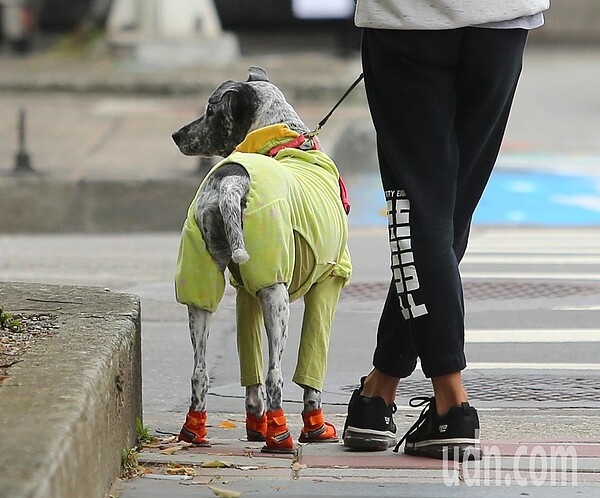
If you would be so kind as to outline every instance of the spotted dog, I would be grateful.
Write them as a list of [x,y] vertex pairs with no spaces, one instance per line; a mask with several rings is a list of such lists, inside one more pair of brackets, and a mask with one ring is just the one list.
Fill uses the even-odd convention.
[[[288,332],[289,302],[302,297],[305,307],[297,361],[293,381],[303,388],[303,426],[299,438],[301,442],[337,442],[336,428],[324,419],[321,400],[331,326],[341,289],[349,282],[351,264],[347,246],[347,203],[345,188],[334,163],[321,150],[318,142],[262,68],[250,67],[247,82],[225,81],[211,94],[204,115],[172,134],[182,154],[225,157],[206,176],[190,206],[182,232],[175,283],[178,301],[188,306],[190,331],[194,352],[191,405],[179,437],[183,441],[207,445],[206,400],[209,382],[205,354],[211,318],[223,296],[227,268],[230,281],[237,291],[236,306],[237,337],[242,385],[246,388],[246,432],[249,440],[265,441],[264,452],[290,452],[295,447],[282,406],[283,379],[281,372],[281,362]],[[262,325],[266,330],[269,351],[266,375],[263,379]]]

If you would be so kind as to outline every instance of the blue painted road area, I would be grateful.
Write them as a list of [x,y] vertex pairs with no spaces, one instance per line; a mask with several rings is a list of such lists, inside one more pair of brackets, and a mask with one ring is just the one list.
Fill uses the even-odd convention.
[[[515,154],[501,156],[498,167],[494,171],[474,216],[474,224],[487,225],[587,226],[600,226],[600,157],[584,158],[579,157]],[[386,225],[385,202],[378,174],[372,173],[345,179],[348,185],[352,210],[350,217],[350,225],[354,227],[380,225]],[[596,170],[599,174],[568,173],[570,161],[574,170],[582,171],[582,161],[586,161],[587,171]],[[527,169],[528,165],[540,166],[543,160],[543,165],[560,166],[559,171],[555,172],[539,169]],[[510,164],[510,168],[502,168],[503,161]]]

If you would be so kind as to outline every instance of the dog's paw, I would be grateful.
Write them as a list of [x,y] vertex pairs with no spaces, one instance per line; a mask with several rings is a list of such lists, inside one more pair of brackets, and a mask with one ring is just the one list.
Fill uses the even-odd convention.
[[250,259],[249,255],[245,249],[238,249],[233,252],[232,256],[232,260],[236,263],[241,264],[245,263]]

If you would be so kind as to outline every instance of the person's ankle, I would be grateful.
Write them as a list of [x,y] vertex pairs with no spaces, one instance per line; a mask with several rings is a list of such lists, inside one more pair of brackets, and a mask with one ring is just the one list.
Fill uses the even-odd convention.
[[387,405],[391,405],[394,401],[396,396],[396,390],[398,385],[399,379],[387,375],[382,373],[377,370],[373,370],[366,378],[361,391],[361,395],[369,398],[380,397],[384,400]]
[[465,393],[464,396],[460,395],[453,397],[449,398],[439,399],[436,395],[435,401],[436,413],[438,417],[442,417],[446,415],[452,407],[460,407],[462,403],[469,401]]
[[436,412],[438,416],[443,416],[447,414],[450,409],[454,406],[460,407],[462,402],[468,401],[467,394],[463,386],[461,372],[457,371],[452,373],[431,378],[432,382],[435,399]]

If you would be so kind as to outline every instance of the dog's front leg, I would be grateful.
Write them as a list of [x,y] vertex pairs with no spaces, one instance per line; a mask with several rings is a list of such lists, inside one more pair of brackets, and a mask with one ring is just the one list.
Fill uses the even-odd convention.
[[200,444],[206,444],[206,401],[209,382],[209,377],[206,365],[206,347],[209,334],[209,329],[212,313],[189,305],[188,311],[191,340],[194,352],[194,367],[191,382],[192,391],[190,408],[184,425],[179,436],[179,440]]
[[331,328],[340,293],[345,283],[344,278],[331,276],[314,285],[304,296],[305,307],[297,367],[293,379],[298,384],[302,386],[304,390],[303,428],[299,440],[303,442],[330,442],[337,441],[336,427],[325,421],[321,403],[321,392],[326,371],[327,357]]
[[289,295],[284,284],[280,283],[260,290],[257,294],[260,300],[267,337],[269,357],[268,362],[268,370],[265,382],[267,409],[267,427],[266,450],[290,452],[294,445],[282,407],[283,377],[281,371],[281,359],[287,338],[289,315]]

